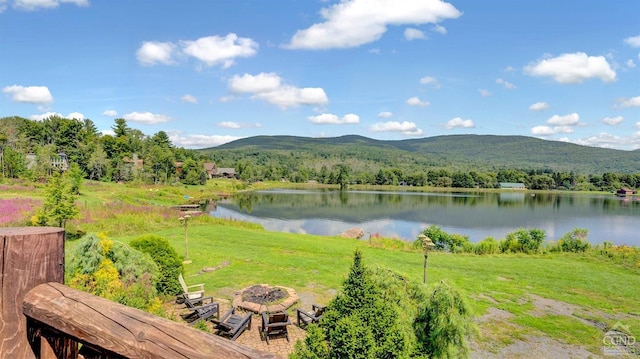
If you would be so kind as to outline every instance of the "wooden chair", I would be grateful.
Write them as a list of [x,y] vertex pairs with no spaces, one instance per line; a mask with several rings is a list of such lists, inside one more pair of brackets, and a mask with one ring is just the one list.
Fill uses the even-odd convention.
[[288,342],[290,342],[287,326],[291,324],[287,313],[282,311],[282,312],[269,313],[263,312],[262,315],[262,325],[260,333],[262,337],[266,340],[267,344],[269,344],[269,336],[285,335]]
[[202,319],[208,319],[213,317],[218,318],[220,317],[219,312],[219,303],[213,301],[213,297],[209,296],[196,299],[189,299],[186,294],[183,294],[183,300],[182,302],[190,312],[185,314],[181,314],[182,318],[189,323],[194,323]]
[[[183,290],[183,299],[196,299],[204,297],[204,284],[198,284],[187,286],[181,273],[180,273],[178,278],[180,283]],[[178,296],[177,303],[180,304],[180,296]],[[191,288],[198,288],[195,290],[191,290]]]
[[317,324],[326,309],[326,306],[316,305],[318,304],[312,304],[312,312],[307,312],[301,309],[297,309],[297,325],[301,328],[306,328],[308,325],[313,323]]
[[226,337],[232,340],[236,340],[245,329],[251,329],[251,312],[243,316],[235,313],[235,308],[231,308],[221,319],[210,319],[214,324],[215,334]]

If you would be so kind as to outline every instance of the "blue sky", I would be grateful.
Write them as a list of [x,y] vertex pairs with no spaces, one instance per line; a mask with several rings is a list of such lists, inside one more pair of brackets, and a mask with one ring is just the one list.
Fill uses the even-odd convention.
[[92,119],[100,130],[109,131],[117,118],[126,118],[128,125],[149,135],[165,130],[176,145],[191,148],[204,148],[255,135],[284,135],[327,137],[356,134],[378,139],[393,140],[453,134],[523,135],[593,146],[630,150],[640,148],[640,0],[603,1],[599,0],[527,1],[352,0],[334,1],[312,0],[181,0],[0,0],[0,115],[39,119],[55,114],[70,118]]

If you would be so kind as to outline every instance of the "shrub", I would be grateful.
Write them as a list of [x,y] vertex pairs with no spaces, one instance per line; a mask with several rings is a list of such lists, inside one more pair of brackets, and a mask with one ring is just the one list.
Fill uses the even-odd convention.
[[81,239],[76,249],[70,257],[66,266],[66,281],[71,287],[91,293],[117,302],[126,305],[145,310],[157,310],[155,279],[159,273],[156,265],[149,256],[131,248],[122,243],[113,241],[101,235],[96,236],[92,234]]
[[141,252],[149,254],[158,267],[160,273],[156,285],[158,293],[169,295],[176,295],[182,290],[177,278],[182,272],[183,267],[178,254],[168,241],[164,238],[156,235],[145,235],[136,238],[130,242],[130,245]]
[[587,238],[588,234],[588,229],[578,228],[574,228],[573,231],[565,234],[558,240],[558,246],[562,252],[584,252],[590,248],[591,246]]
[[500,252],[500,247],[498,242],[492,237],[486,237],[477,244],[474,249],[474,253],[479,255],[492,254],[496,254]]
[[468,357],[469,349],[466,340],[467,335],[471,334],[475,328],[471,319],[471,313],[468,305],[460,293],[442,281],[432,294],[427,305],[422,308],[415,321],[414,325],[420,346],[420,351],[432,358],[461,358]]
[[[425,235],[435,244],[435,250],[446,251],[454,253],[465,252],[473,252],[473,244],[469,241],[468,237],[460,234],[450,234],[446,232],[440,227],[434,224],[433,224],[421,232]],[[422,244],[419,238],[413,244],[414,248],[421,248]]]
[[529,230],[520,227],[518,230],[508,233],[503,241],[500,242],[500,250],[504,253],[513,252],[511,253],[521,252],[529,254],[540,252],[543,243],[545,239],[545,234],[544,230],[534,228]]

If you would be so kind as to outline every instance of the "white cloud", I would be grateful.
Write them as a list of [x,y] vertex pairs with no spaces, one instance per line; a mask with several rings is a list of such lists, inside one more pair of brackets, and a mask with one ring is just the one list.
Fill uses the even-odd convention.
[[388,121],[390,122],[378,123],[372,125],[369,129],[373,132],[399,132],[405,135],[417,136],[423,134],[423,131],[417,127],[415,123],[405,121],[401,123],[397,121]]
[[488,97],[492,95],[492,94],[489,90],[483,89],[478,89],[478,91],[481,95],[483,97]]
[[558,115],[554,115],[550,117],[547,121],[548,125],[565,126],[573,126],[577,125],[580,120],[580,114],[579,116],[576,112],[570,114],[562,116]]
[[76,112],[72,112],[65,117],[68,119],[74,119],[79,120],[81,121],[85,119],[85,117],[82,113]]
[[606,117],[602,119],[602,122],[608,125],[614,126],[620,124],[625,119],[621,116],[610,118],[612,117]]
[[158,42],[150,41],[148,42],[143,42],[142,46],[136,51],[136,57],[140,64],[147,66],[151,66],[159,63],[167,65],[174,64],[175,62],[173,58],[176,47],[174,44],[166,42]]
[[212,147],[220,145],[240,139],[241,137],[232,136],[210,135],[185,135],[179,131],[167,131],[168,136],[172,143],[178,147],[191,148],[201,148]]
[[197,98],[189,94],[186,94],[182,96],[181,99],[183,102],[189,102],[187,103],[197,104],[198,102]]
[[447,29],[443,26],[439,25],[435,25],[431,28],[432,30],[433,31],[442,34],[447,34]]
[[30,119],[36,121],[42,121],[50,117],[63,117],[62,114],[55,112],[45,112],[47,113],[33,115],[29,116]]
[[558,115],[554,115],[546,121],[548,125],[563,126],[573,126],[578,125],[580,116],[576,113],[572,113],[567,115],[562,116]]
[[309,116],[308,119],[311,122],[317,124],[356,124],[360,122],[359,116],[354,114],[347,114],[340,118],[337,115],[326,113],[320,115],[314,116]]
[[461,128],[475,128],[475,126],[474,122],[470,119],[465,120],[459,117],[457,117],[448,121],[444,126],[446,129]]
[[635,68],[636,66],[635,62],[631,59],[628,59],[625,63],[625,65],[629,68]]
[[414,40],[427,39],[427,38],[426,34],[422,31],[418,29],[412,28],[406,28],[404,32],[404,36],[406,40],[410,41]]
[[202,62],[208,66],[214,66],[219,65],[226,69],[235,63],[234,59],[238,57],[249,57],[254,56],[257,52],[259,45],[253,39],[239,37],[234,33],[230,33],[223,37],[214,35],[193,40],[183,40],[179,41],[178,45],[170,42],[163,42],[151,41],[143,42],[142,46],[136,51],[136,56],[140,64],[147,66],[162,64],[168,65],[175,64],[177,55],[184,55],[193,57]]
[[277,75],[273,73],[261,73],[257,75],[244,74],[243,76],[234,76],[230,79],[228,84],[230,91],[238,93],[252,93],[251,99],[261,99],[278,106],[284,109],[301,105],[323,105],[329,102],[325,92],[322,88],[299,88],[289,85],[283,84],[281,78]]
[[629,37],[625,39],[624,40],[625,43],[630,46],[635,48],[640,47],[640,35],[637,36]]
[[640,148],[640,137],[638,133],[632,135],[627,137],[621,137],[609,133],[603,132],[597,135],[579,139],[571,141],[567,139],[568,142],[586,146],[621,149],[626,150],[631,150]]
[[627,98],[629,99],[625,98],[620,100],[620,107],[626,108],[627,107],[640,107],[640,96],[635,96],[637,97]]
[[[34,11],[40,9],[49,9],[58,7],[61,3],[71,3],[81,7],[90,5],[88,0],[15,0],[13,6],[18,9],[28,11]],[[0,11],[3,7],[2,4],[4,2],[0,2]]]
[[245,93],[256,93],[274,91],[281,87],[281,79],[276,73],[261,73],[254,76],[246,73],[242,76],[234,75],[229,82],[229,88],[232,92]]
[[384,112],[380,112],[377,116],[381,118],[391,118],[393,115],[393,113],[388,111],[382,111]]
[[230,96],[223,96],[219,98],[219,102],[224,103],[228,103],[234,101],[236,97],[232,95],[228,95]]
[[166,115],[158,114],[154,114],[150,112],[132,112],[124,115],[123,114],[123,118],[128,121],[144,124],[151,125],[162,123],[170,122],[172,118]]
[[515,85],[501,78],[497,78],[499,79],[496,79],[496,83],[503,85],[505,88],[510,89],[515,89],[516,87]]
[[113,110],[105,110],[102,114],[103,116],[112,117],[116,117],[118,115],[117,111]]
[[5,87],[2,91],[7,94],[11,95],[12,101],[24,103],[39,104],[48,104],[53,102],[53,98],[47,86],[27,86],[27,87],[15,85]]
[[227,68],[234,64],[235,57],[250,57],[255,55],[259,46],[256,42],[249,38],[238,37],[235,33],[228,33],[225,37],[215,36],[211,36],[200,38],[194,41],[180,41],[180,45],[184,53],[197,59],[209,66],[221,65],[223,68]]
[[539,136],[549,136],[560,133],[573,133],[574,131],[571,126],[536,126],[531,129],[531,134]]
[[104,137],[104,135],[108,135],[114,137],[115,137],[115,131],[112,130],[114,129],[104,129],[106,130],[101,130],[100,132]]
[[441,86],[441,85],[437,79],[437,78],[430,76],[425,76],[420,79],[420,84],[428,85],[432,85],[435,88],[439,89]]
[[417,97],[412,97],[408,99],[407,98],[406,103],[409,105],[414,106],[418,106],[423,107],[430,106],[430,102],[428,101],[423,101],[421,100]]
[[229,121],[222,121],[224,122],[219,122],[216,124],[218,127],[231,129],[252,128],[260,128],[261,124],[257,123],[251,124],[242,123]]
[[570,84],[581,83],[586,80],[592,78],[598,78],[605,82],[612,82],[616,80],[616,72],[612,70],[604,56],[587,56],[587,54],[582,52],[576,52],[578,53],[564,54],[558,57],[543,59],[534,64],[529,65],[525,67],[525,72],[532,76],[539,77],[552,77],[557,83]]
[[344,0],[321,10],[324,22],[314,24],[306,29],[297,31],[286,47],[294,49],[320,49],[356,47],[380,39],[390,25],[418,25],[428,23],[436,24],[446,19],[455,19],[462,15],[454,6],[441,0],[421,1],[375,0]]
[[549,105],[545,102],[538,102],[529,106],[529,109],[532,111],[544,111],[548,109],[549,107]]

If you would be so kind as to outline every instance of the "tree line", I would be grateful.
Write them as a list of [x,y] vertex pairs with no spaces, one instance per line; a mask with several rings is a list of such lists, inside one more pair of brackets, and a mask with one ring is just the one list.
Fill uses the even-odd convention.
[[143,183],[169,184],[173,183],[204,184],[208,178],[203,165],[207,161],[215,162],[220,167],[234,167],[240,179],[247,182],[264,181],[286,181],[298,183],[313,181],[325,184],[337,184],[343,188],[351,184],[425,186],[457,188],[498,188],[501,182],[523,183],[528,189],[541,190],[613,191],[623,187],[634,189],[640,188],[640,173],[581,173],[541,168],[527,169],[525,164],[520,164],[520,168],[495,168],[488,170],[435,160],[431,161],[412,157],[396,150],[390,153],[371,147],[357,147],[342,151],[327,149],[296,151],[271,150],[258,148],[223,150],[191,150],[173,145],[167,133],[161,131],[149,136],[129,126],[124,118],[115,119],[111,134],[101,134],[90,119],[78,120],[52,116],[41,121],[15,117],[0,118],[0,164],[2,177],[38,180],[50,177],[55,168],[50,159],[63,152],[86,179],[102,181],[137,181]]

